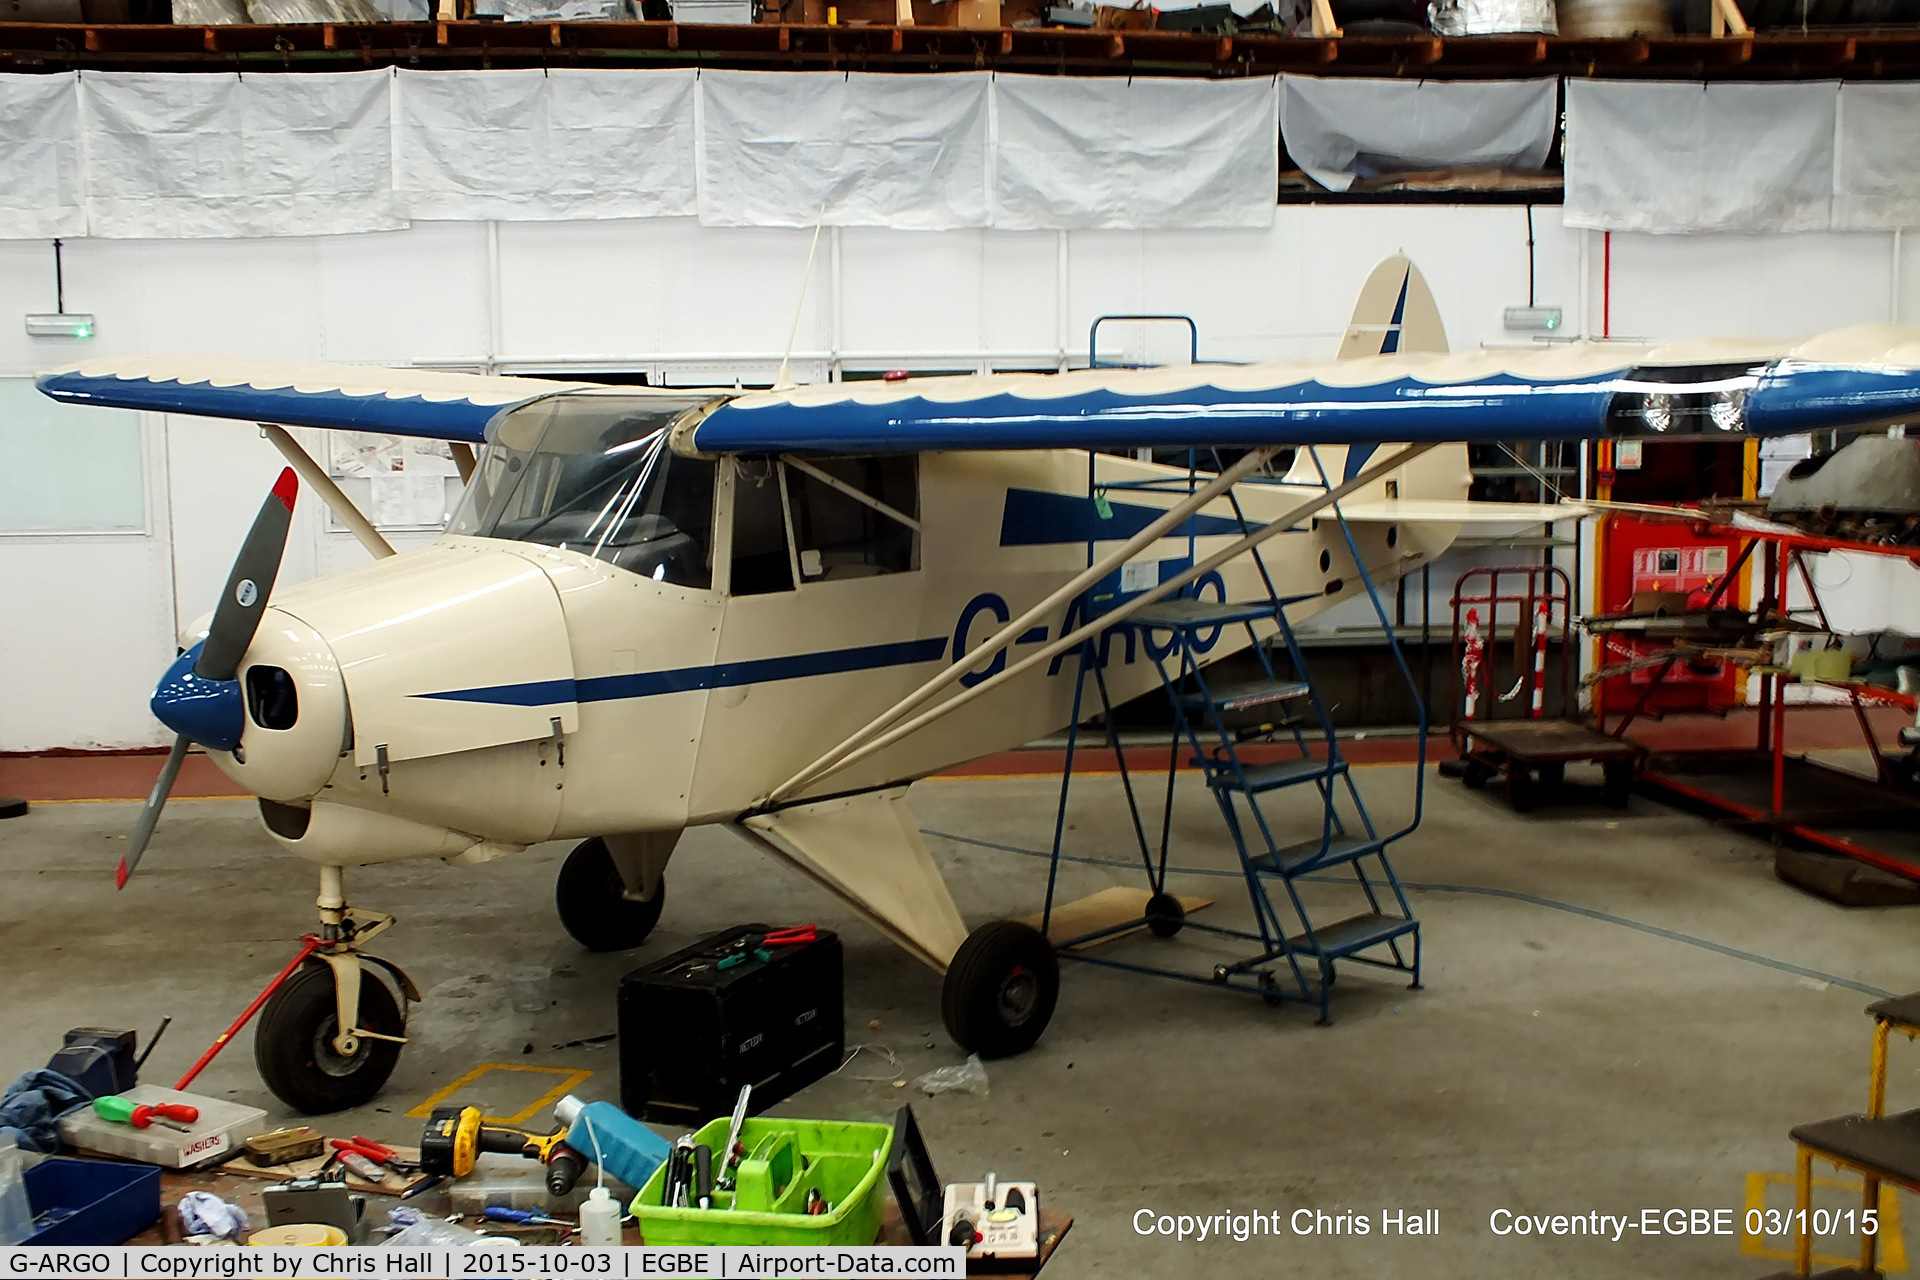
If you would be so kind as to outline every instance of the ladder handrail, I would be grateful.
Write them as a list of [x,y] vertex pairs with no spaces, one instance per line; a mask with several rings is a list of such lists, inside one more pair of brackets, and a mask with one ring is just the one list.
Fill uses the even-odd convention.
[[[1390,651],[1407,687],[1416,712],[1417,737],[1416,785],[1412,817],[1405,826],[1388,837],[1383,843],[1391,843],[1411,834],[1419,826],[1424,810],[1425,768],[1427,761],[1428,717],[1426,707],[1398,639],[1396,630],[1388,618],[1376,588],[1360,554],[1349,524],[1336,501],[1332,506],[1333,513],[1387,640]],[[1327,474],[1315,446],[1307,446],[1307,451],[1323,481],[1327,481]],[[1399,887],[1395,876],[1393,881],[1397,895]]]

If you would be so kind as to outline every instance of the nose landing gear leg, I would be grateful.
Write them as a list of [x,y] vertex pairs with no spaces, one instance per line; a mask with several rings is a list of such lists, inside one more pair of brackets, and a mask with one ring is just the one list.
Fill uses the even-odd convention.
[[420,1000],[418,989],[395,964],[363,953],[363,945],[396,923],[390,914],[352,910],[345,901],[341,868],[322,866],[318,900],[322,928],[311,955],[322,963],[303,963],[266,1001],[255,1036],[255,1057],[260,1076],[274,1094],[296,1110],[309,1114],[323,1114],[362,1105],[372,1099],[390,1076],[405,1040],[405,1005]]

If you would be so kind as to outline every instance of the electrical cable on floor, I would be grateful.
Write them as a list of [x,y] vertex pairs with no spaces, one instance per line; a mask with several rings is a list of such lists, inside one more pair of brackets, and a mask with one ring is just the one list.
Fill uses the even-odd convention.
[[[1841,987],[1880,999],[1894,998],[1896,993],[1854,980],[1594,909],[1514,890],[1485,886],[1409,881],[1402,880],[1403,889],[1501,898],[1585,917],[1783,972]],[[1051,858],[1050,853],[923,828],[923,834],[961,844],[1042,859]],[[1238,880],[1244,878],[1239,870],[1169,866],[1167,874],[1224,877]],[[1061,861],[1133,871],[1137,864],[1118,860],[1062,854]],[[1349,883],[1344,877],[1308,874],[1297,879],[1325,883]]]

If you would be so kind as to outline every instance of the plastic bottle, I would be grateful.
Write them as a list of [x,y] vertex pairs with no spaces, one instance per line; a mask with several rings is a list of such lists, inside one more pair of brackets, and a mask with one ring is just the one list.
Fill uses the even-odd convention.
[[639,1189],[672,1153],[672,1145],[609,1101],[586,1103],[569,1094],[554,1107],[557,1120],[569,1126],[565,1143],[601,1167],[609,1175],[632,1188]]
[[17,1245],[34,1233],[34,1221],[24,1179],[25,1162],[12,1132],[0,1133],[0,1246]]
[[588,1247],[616,1247],[622,1244],[622,1211],[605,1186],[596,1186],[590,1193],[588,1199],[579,1206],[579,1219],[581,1228],[582,1244]]

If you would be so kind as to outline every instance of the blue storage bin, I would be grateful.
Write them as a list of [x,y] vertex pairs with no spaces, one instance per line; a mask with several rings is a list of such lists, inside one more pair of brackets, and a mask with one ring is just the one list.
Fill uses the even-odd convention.
[[26,1246],[118,1246],[159,1219],[161,1169],[148,1165],[111,1163],[52,1156],[25,1171],[25,1181],[31,1209],[40,1228],[21,1243]]

